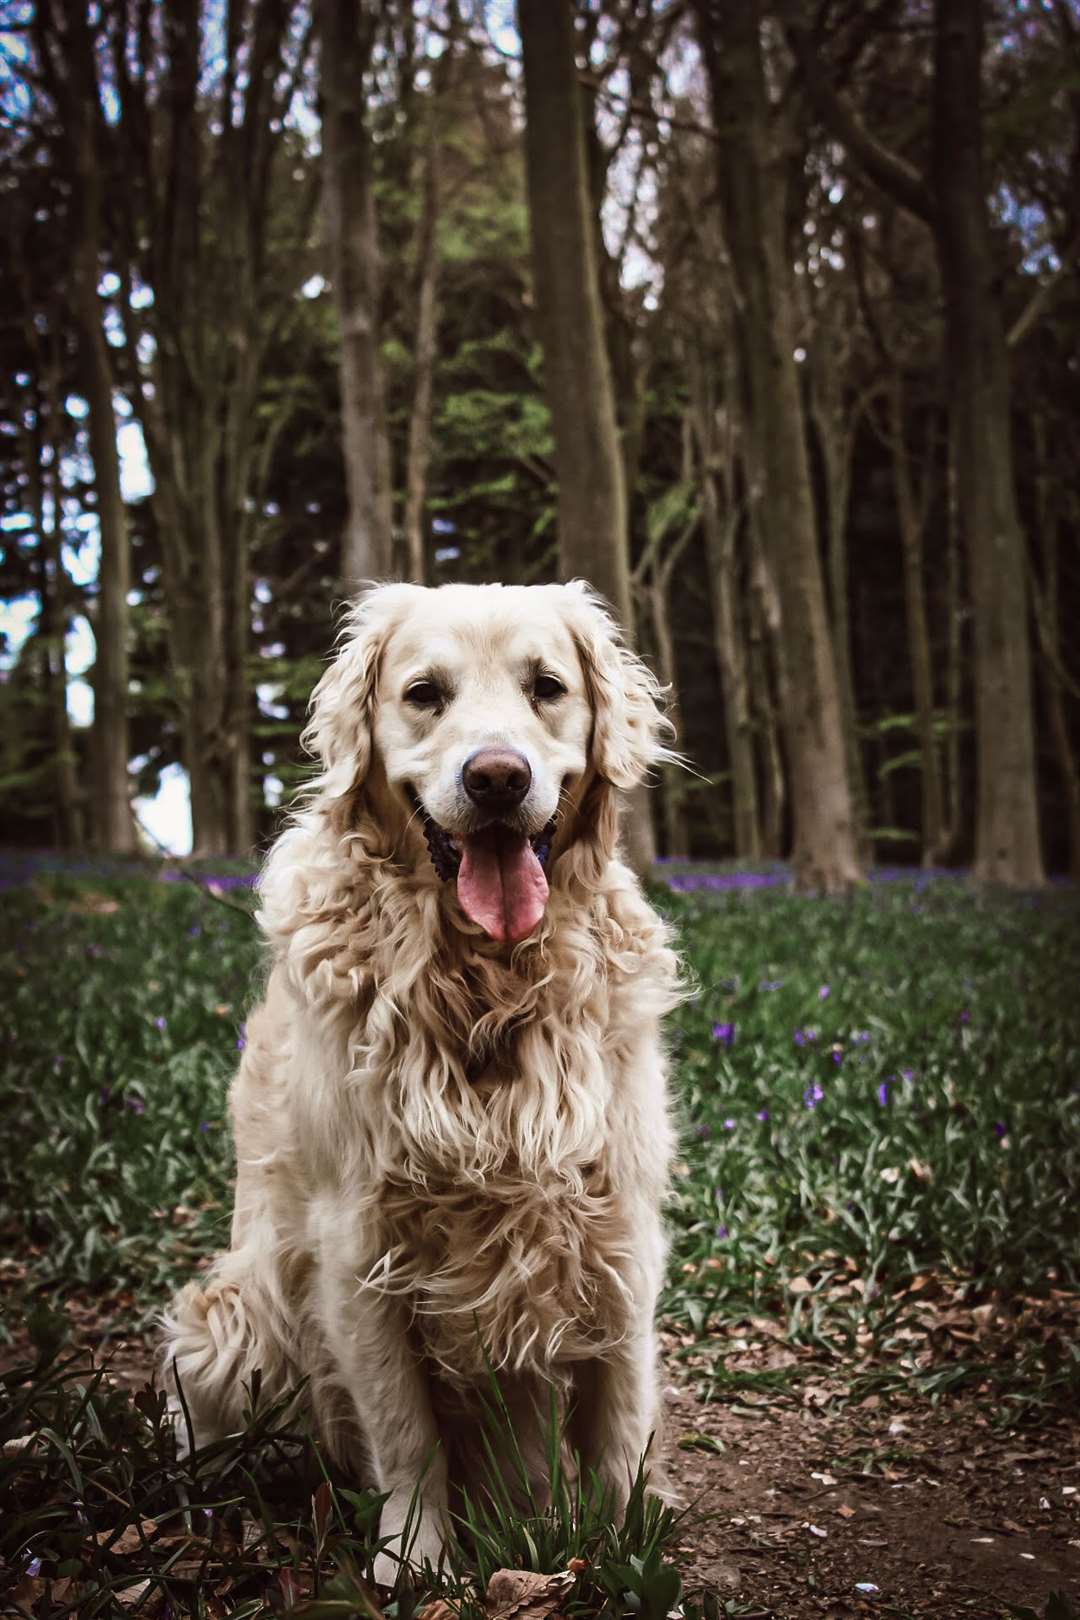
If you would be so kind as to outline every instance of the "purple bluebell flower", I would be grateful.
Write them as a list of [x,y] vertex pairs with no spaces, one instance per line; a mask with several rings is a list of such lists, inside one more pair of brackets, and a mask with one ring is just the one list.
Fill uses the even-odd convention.
[[1007,1125],[1001,1121],[996,1121],[993,1127],[995,1134],[999,1140],[1004,1138],[1007,1134]]
[[163,1016],[157,1016],[153,1021],[155,1026],[158,1030],[163,1032],[167,1026],[167,1019]]
[[801,1047],[816,1042],[817,1038],[817,1029],[805,1028],[800,1027],[795,1029],[793,1036],[794,1044]]
[[722,1223],[715,1226],[715,1236],[719,1239],[726,1239],[728,1235],[728,1228]]
[[816,1082],[804,1090],[803,1097],[805,1106],[809,1109],[814,1109],[824,1096],[823,1088]]
[[767,1122],[770,1117],[770,1111],[766,1108],[762,1108],[757,1111],[755,1116],[759,1122]]
[[770,992],[778,990],[783,987],[784,980],[773,980],[763,979],[759,985],[759,990],[763,992]]
[[864,1044],[870,1042],[872,1038],[870,1030],[860,1030],[852,1032],[851,1039],[854,1044]]
[[25,1575],[32,1578],[38,1576],[42,1562],[41,1558],[35,1556],[29,1560],[25,1567]]
[[728,1117],[723,1120],[723,1129],[726,1131],[733,1131],[736,1127],[736,1120],[732,1117]]
[[199,1128],[200,1133],[206,1133],[210,1130],[210,1125],[208,1121],[204,1120],[200,1121]]
[[102,1106],[106,1105],[110,1100],[112,1093],[111,1087],[107,1086],[103,1086],[99,1092],[99,1101]]
[[714,1040],[728,1048],[733,1045],[735,1037],[735,1023],[717,1023],[712,1025],[712,1035]]
[[188,929],[189,936],[194,938],[201,936],[202,931],[201,927],[197,922]]
[[883,1107],[887,1105],[889,1097],[889,1089],[892,1078],[892,1076],[878,1084],[876,1095],[880,1105]]
[[902,1068],[899,1072],[901,1079],[907,1084],[913,1083],[915,1076],[914,1070],[910,1068]]
[[843,1061],[843,1053],[841,1048],[833,1048],[831,1052],[831,1059],[835,1066],[840,1066]]
[[236,1042],[236,1050],[243,1052],[246,1047],[246,1034],[244,1029],[242,1028],[238,1035]]
[[819,987],[818,996],[819,1001],[824,1001],[828,999],[831,993],[831,986],[824,984]]
[[135,1094],[127,1094],[124,1099],[125,1105],[129,1108],[131,1112],[138,1116],[144,1115],[145,1109],[145,1103],[143,1099]]
[[961,1025],[966,1025],[970,1024],[971,1017],[970,1010],[964,1007],[959,1014],[959,1021]]

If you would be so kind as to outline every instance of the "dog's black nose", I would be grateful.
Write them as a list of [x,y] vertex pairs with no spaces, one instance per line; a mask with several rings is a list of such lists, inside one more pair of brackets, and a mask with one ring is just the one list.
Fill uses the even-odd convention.
[[463,785],[469,797],[479,809],[497,814],[517,809],[530,789],[532,774],[528,761],[517,751],[503,747],[487,747],[476,751],[466,760],[462,774]]

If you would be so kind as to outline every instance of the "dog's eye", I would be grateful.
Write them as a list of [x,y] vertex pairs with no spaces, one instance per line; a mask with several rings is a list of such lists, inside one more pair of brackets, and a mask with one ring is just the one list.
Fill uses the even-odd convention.
[[443,692],[433,681],[416,681],[406,691],[404,695],[407,703],[418,708],[438,708],[443,701]]
[[533,695],[538,701],[547,702],[553,701],[565,694],[566,689],[562,682],[552,675],[542,674],[535,677],[533,685]]

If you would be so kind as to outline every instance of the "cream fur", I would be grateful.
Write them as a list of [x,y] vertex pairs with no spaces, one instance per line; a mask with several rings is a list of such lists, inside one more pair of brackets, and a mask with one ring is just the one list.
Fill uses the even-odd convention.
[[[238,1170],[231,1249],[175,1299],[165,1323],[163,1362],[170,1385],[175,1364],[200,1444],[238,1427],[254,1369],[272,1395],[304,1376],[317,1428],[344,1465],[389,1494],[381,1531],[397,1537],[418,1484],[423,1512],[411,1556],[438,1559],[446,1529],[450,1476],[469,1471],[478,1392],[488,1363],[499,1371],[527,1458],[542,1473],[542,1423],[553,1384],[569,1407],[573,1440],[619,1501],[658,1421],[653,1316],[666,1253],[660,1215],[671,1147],[659,1022],[681,993],[667,931],[616,854],[617,791],[634,785],[664,752],[656,684],[585,587],[380,587],[368,592],[350,613],[341,648],[316,690],[308,738],[323,767],[301,810],[273,848],[260,881],[260,920],[269,944],[270,974],[230,1096]],[[552,791],[559,805],[546,916],[533,934],[514,948],[495,944],[462,914],[452,885],[436,878],[401,785],[406,769],[425,803],[452,794],[456,756],[478,739],[512,740],[532,760],[539,804]],[[453,669],[458,693],[443,719],[418,717],[398,700],[398,686],[430,651]],[[552,713],[519,699],[519,668],[539,657],[556,669],[568,692]],[[383,1556],[381,1578],[393,1580],[394,1558]]]

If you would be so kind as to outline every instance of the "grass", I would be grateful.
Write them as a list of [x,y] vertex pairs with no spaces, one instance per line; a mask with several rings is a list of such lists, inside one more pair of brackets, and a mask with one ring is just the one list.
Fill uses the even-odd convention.
[[[1080,1273],[1080,996],[1080,905],[1068,890],[1041,897],[981,896],[958,881],[876,884],[846,902],[807,902],[776,888],[662,894],[701,992],[671,1023],[681,1147],[670,1211],[673,1244],[663,1314],[704,1395],[755,1406],[787,1394],[809,1369],[842,1369],[852,1397],[903,1386],[939,1400],[972,1385],[1006,1421],[1038,1421],[1076,1406],[1080,1383],[1074,1304]],[[265,1613],[271,1600],[308,1614],[359,1613],[377,1525],[377,1499],[327,1477],[312,1445],[263,1414],[210,1486],[177,1463],[152,1393],[132,1397],[63,1349],[70,1298],[117,1330],[148,1324],[170,1289],[228,1237],[230,1160],[224,1093],[260,973],[258,937],[242,887],[214,900],[191,886],[110,872],[43,872],[4,895],[0,915],[0,1126],[7,1149],[0,1202],[6,1330],[16,1337],[28,1311],[36,1350],[5,1382],[3,1439],[34,1430],[35,1445],[0,1461],[0,1559],[26,1582],[33,1559],[58,1584],[80,1567],[80,1596],[45,1612],[105,1613],[145,1579],[144,1606],[167,1590],[183,1612],[211,1614],[224,1581],[230,1614]],[[562,1611],[571,1614],[667,1613],[674,1588],[664,1554],[681,1531],[667,1520],[609,1526],[567,1498],[558,1512],[516,1520],[496,1500],[473,1506],[471,1569],[484,1574],[500,1560],[546,1569],[581,1555],[588,1567]],[[760,1367],[731,1352],[744,1323],[776,1319],[798,1359],[792,1368]],[[194,1535],[180,1493],[214,1516]]]

